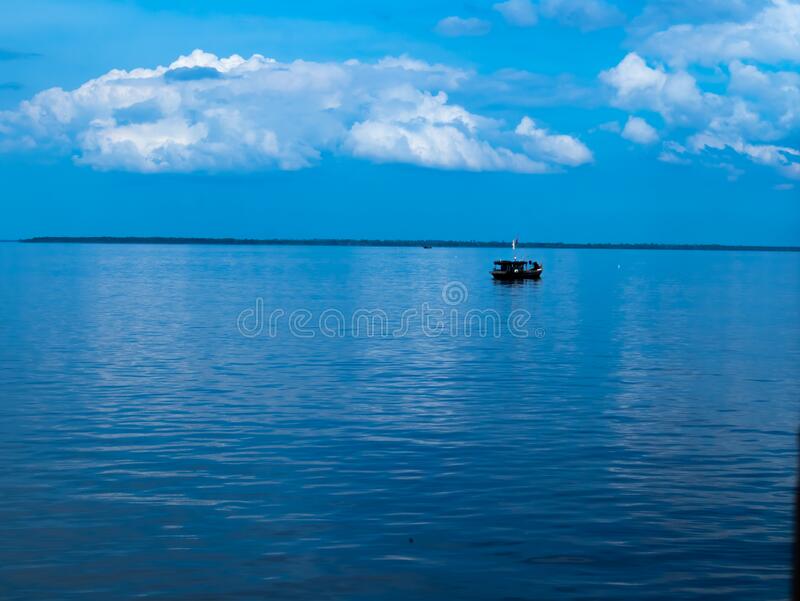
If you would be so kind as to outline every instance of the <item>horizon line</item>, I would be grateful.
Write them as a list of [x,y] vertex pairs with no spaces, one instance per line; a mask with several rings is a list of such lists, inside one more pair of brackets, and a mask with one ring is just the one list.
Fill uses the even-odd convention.
[[[67,243],[100,244],[234,245],[247,246],[337,246],[390,247],[487,248],[504,248],[510,246],[510,242],[468,240],[470,241],[423,239],[350,239],[322,238],[300,239],[264,239],[221,237],[115,236],[41,236],[16,240],[22,243]],[[517,244],[518,248],[564,249],[675,250],[756,251],[800,252],[800,246],[780,245],[696,244],[674,243],[585,243],[563,242],[522,242]]]

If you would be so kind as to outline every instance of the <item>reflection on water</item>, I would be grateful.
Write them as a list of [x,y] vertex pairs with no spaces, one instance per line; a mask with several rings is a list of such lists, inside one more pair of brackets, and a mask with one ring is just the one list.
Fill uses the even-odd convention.
[[[5,599],[168,597],[182,598],[367,599],[780,599],[787,598],[800,365],[800,258],[796,254],[627,251],[541,251],[532,256],[546,265],[543,281],[498,286],[487,273],[502,251],[473,249],[269,248],[132,246],[44,246],[0,244],[0,458],[0,595]],[[469,294],[460,309],[529,310],[543,338],[427,336],[413,327],[405,337],[241,337],[236,318],[260,296],[269,310],[382,309],[391,317],[425,302],[441,307],[443,285],[462,281]]]

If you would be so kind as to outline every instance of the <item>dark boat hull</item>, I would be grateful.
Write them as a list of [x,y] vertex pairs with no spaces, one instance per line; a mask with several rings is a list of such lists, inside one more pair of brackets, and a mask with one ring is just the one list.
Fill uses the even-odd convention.
[[500,271],[496,270],[491,272],[493,279],[505,281],[530,279],[532,280],[536,280],[540,279],[543,270],[541,268],[537,269],[523,270],[517,272],[509,271]]

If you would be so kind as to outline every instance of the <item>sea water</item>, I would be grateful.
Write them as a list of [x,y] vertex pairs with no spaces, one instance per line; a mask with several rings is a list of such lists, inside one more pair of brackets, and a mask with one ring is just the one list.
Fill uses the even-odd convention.
[[496,284],[489,275],[494,259],[511,258],[512,249],[4,244],[0,246],[0,592],[3,599],[118,599],[140,597],[183,599],[683,599],[779,600],[788,599],[800,394],[800,254],[770,252],[689,252],[638,250],[517,250],[519,257],[544,263],[543,280]]

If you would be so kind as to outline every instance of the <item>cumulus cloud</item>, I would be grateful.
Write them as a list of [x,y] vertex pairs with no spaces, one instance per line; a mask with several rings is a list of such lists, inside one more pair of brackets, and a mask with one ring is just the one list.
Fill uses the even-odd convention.
[[555,19],[562,24],[580,28],[585,31],[595,30],[618,25],[624,21],[624,15],[617,7],[603,0],[542,0],[540,7],[541,14],[548,18]]
[[655,143],[659,140],[659,136],[656,130],[645,120],[639,117],[630,116],[627,121],[621,133],[622,137],[637,144],[648,145]]
[[693,76],[682,70],[668,73],[661,67],[650,67],[642,57],[635,52],[627,54],[618,65],[600,73],[600,79],[613,90],[612,105],[631,110],[646,109],[660,112],[666,120],[684,125],[701,122],[705,114],[719,104],[719,96],[701,92]]
[[142,172],[184,172],[207,170],[301,169],[314,165],[326,154],[342,154],[382,162],[404,162],[433,168],[543,173],[564,165],[578,165],[591,159],[591,152],[578,140],[536,128],[528,118],[513,132],[498,121],[477,114],[451,102],[446,91],[459,89],[473,74],[443,65],[434,65],[405,56],[385,58],[373,64],[353,60],[340,63],[297,61],[284,64],[260,55],[220,57],[197,50],[165,67],[113,70],[70,91],[54,88],[41,92],[12,111],[0,112],[0,149],[33,148],[72,155],[77,162],[101,169],[118,169]]
[[529,27],[535,25],[538,20],[536,9],[530,0],[508,0],[494,4],[493,8],[501,14],[507,22],[513,25],[521,27]]
[[[630,111],[647,110],[660,113],[669,129],[690,131],[685,147],[688,154],[710,154],[720,157],[733,152],[754,163],[774,168],[787,177],[798,177],[800,159],[797,151],[789,144],[775,143],[783,139],[794,137],[800,124],[800,75],[795,71],[783,71],[732,60],[720,74],[727,77],[727,86],[716,86],[716,92],[703,91],[694,76],[685,67],[650,64],[637,52],[631,52],[614,67],[600,73],[599,79],[609,88],[611,105]],[[669,162],[686,162],[686,156],[672,151],[664,151],[660,159]],[[626,128],[632,136],[637,136],[635,122],[630,121]]]
[[524,147],[530,154],[559,165],[576,166],[592,162],[593,158],[592,152],[578,139],[568,135],[556,134],[550,134],[545,128],[539,128],[533,120],[526,116],[521,121],[515,130],[516,134],[525,138]]
[[491,23],[474,17],[468,18],[462,18],[458,16],[449,16],[439,21],[436,26],[436,32],[444,36],[450,37],[473,36],[479,36],[486,35],[491,29]]
[[753,65],[748,65],[734,60],[728,67],[730,77],[727,90],[730,94],[757,108],[759,112],[772,126],[774,137],[780,137],[782,131],[789,131],[800,127],[800,73],[793,71],[762,70]]
[[710,65],[745,59],[773,63],[787,61],[800,62],[800,3],[783,0],[775,0],[744,22],[732,21],[697,25],[687,24],[674,25],[663,31],[656,32],[642,44],[641,49],[648,55],[660,58],[673,65],[682,67],[692,63]]
[[476,116],[457,106],[449,105],[447,95],[443,92],[433,95],[406,86],[383,91],[378,102],[372,105],[368,118],[353,125],[346,139],[346,144],[355,156],[384,161],[402,162],[448,169],[454,168],[478,171],[513,171],[527,173],[540,173],[548,170],[547,165],[505,148],[494,148],[488,142],[478,139],[474,134],[481,126],[491,124],[488,120]]

